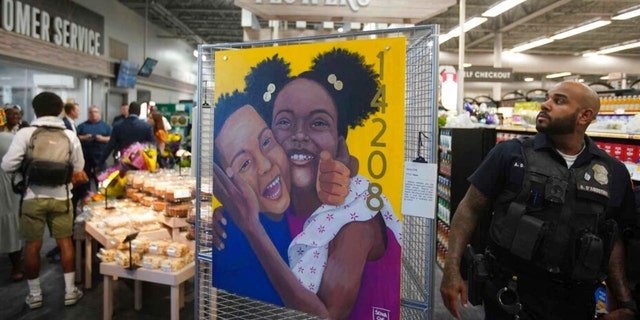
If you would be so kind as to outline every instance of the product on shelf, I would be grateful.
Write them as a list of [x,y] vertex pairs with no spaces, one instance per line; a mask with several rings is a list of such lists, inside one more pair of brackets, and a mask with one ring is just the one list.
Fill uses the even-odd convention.
[[108,229],[105,233],[106,235],[116,239],[121,238],[123,239],[129,234],[136,232],[133,228],[127,227],[119,227],[121,228],[112,229]]
[[185,262],[184,259],[180,258],[165,258],[161,263],[161,269],[166,272],[175,272],[181,269],[185,266]]
[[166,206],[165,201],[161,200],[156,200],[154,201],[153,201],[151,206],[154,211],[160,212],[164,211]]
[[148,210],[143,211],[131,212],[128,217],[130,219],[131,223],[134,228],[141,228],[145,226],[146,225],[152,225],[156,223],[157,223],[157,218],[153,212]]
[[166,206],[165,212],[167,216],[174,217],[180,217],[182,218],[187,217],[191,204],[189,203],[168,203]]
[[116,215],[112,216],[109,216],[102,219],[102,221],[106,227],[112,229],[121,228],[129,225],[129,218],[125,215]]
[[166,256],[159,255],[153,254],[145,254],[143,257],[142,262],[142,266],[147,269],[159,269],[163,260],[166,259]]
[[164,255],[166,252],[166,250],[170,243],[166,240],[153,240],[155,241],[150,241],[149,245],[149,249],[148,251],[153,254],[157,254]]
[[134,192],[131,198],[134,202],[140,202],[145,195],[143,192]]
[[188,246],[184,243],[172,242],[167,246],[166,251],[166,255],[172,257],[182,257],[187,254],[189,250]]
[[99,252],[96,254],[99,259],[103,262],[111,262],[115,261],[116,253],[117,255],[117,250],[113,249],[109,249],[101,248]]
[[143,184],[143,191],[148,194],[154,194],[155,192],[155,184],[156,184],[158,180],[154,178],[146,178]]
[[165,193],[165,199],[169,201],[186,201],[191,200],[193,195],[190,188],[186,187],[185,185],[179,184],[180,185],[168,186]]
[[[140,253],[136,252],[131,252],[124,250],[120,251],[118,251],[115,258],[115,262],[121,266],[124,267],[128,267],[131,265],[136,265],[140,264],[142,257]],[[131,258],[131,264],[130,261],[130,256]]]
[[126,189],[126,193],[125,193],[127,198],[133,198],[133,194],[137,192],[138,192],[138,190],[132,187],[127,187]]
[[131,241],[130,246],[131,246],[131,250],[136,252],[143,253],[148,252],[150,241],[149,239],[142,237],[141,237]]
[[150,207],[152,206],[152,204],[157,198],[153,196],[144,196],[142,199],[141,203],[145,206]]
[[160,198],[164,198],[166,191],[167,188],[169,184],[160,182],[158,182],[158,183],[155,187],[155,195]]
[[134,188],[138,190],[142,190],[144,186],[144,179],[145,177],[144,172],[138,172],[134,174],[133,175],[133,184],[132,182],[133,188]]

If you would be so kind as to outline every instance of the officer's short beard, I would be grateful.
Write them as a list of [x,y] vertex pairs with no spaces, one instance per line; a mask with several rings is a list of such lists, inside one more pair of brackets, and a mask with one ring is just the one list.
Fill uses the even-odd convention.
[[576,125],[576,121],[580,110],[576,110],[574,113],[561,118],[548,118],[549,120],[547,126],[542,126],[537,123],[536,126],[537,131],[545,133],[549,135],[563,135],[573,133],[575,129]]

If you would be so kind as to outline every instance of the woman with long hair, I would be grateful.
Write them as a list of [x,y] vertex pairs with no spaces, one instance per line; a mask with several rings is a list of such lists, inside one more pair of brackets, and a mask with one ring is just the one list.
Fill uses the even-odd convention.
[[165,130],[164,124],[162,119],[163,117],[161,113],[157,111],[154,111],[149,114],[147,119],[148,123],[152,126],[155,138],[158,151],[158,164],[162,167],[166,167],[166,164],[164,160],[163,155],[168,136],[167,132]]

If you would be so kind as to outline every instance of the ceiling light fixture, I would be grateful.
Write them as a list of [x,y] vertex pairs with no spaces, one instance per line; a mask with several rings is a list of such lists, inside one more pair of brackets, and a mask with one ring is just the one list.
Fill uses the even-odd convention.
[[567,30],[559,33],[552,36],[551,39],[556,40],[564,39],[572,36],[592,30],[609,24],[612,22],[608,20],[596,20],[598,21],[593,21]]
[[444,35],[439,36],[439,44],[441,44],[451,39],[452,37],[453,39],[453,36],[448,34],[444,34]]
[[[475,17],[468,20],[463,24],[464,31],[467,32],[475,28],[488,20],[487,18],[479,17]],[[455,37],[459,37],[460,35],[460,27],[458,24],[458,26],[451,30],[448,34],[450,34]]]
[[515,47],[508,51],[515,53],[523,52],[532,48],[540,46],[553,42],[554,40],[550,38],[544,38],[536,40],[535,40]]
[[482,16],[487,17],[495,17],[523,2],[528,1],[526,0],[505,0],[492,7],[483,13],[482,12]]
[[559,73],[551,74],[544,76],[548,79],[551,79],[556,78],[563,77],[571,75],[571,72],[561,72]]
[[526,82],[533,82],[534,80],[534,78],[532,77],[525,77],[524,80]]
[[[464,31],[467,32],[473,29],[487,21],[489,19],[482,17],[475,17],[466,21],[463,25]],[[460,27],[459,25],[444,35],[439,37],[439,43],[441,44],[455,37],[460,37]]]
[[640,6],[637,6],[618,12],[616,16],[615,16],[610,19],[617,20],[625,20],[639,16],[640,16]]
[[623,43],[613,46],[602,48],[594,53],[595,54],[607,54],[620,51],[626,50],[628,49],[640,47],[640,40],[635,40]]

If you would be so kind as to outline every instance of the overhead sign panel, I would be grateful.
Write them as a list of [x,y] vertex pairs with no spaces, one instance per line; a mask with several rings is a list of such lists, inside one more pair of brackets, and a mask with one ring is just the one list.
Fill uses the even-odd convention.
[[509,82],[513,81],[513,72],[512,68],[501,68],[481,66],[474,66],[465,68],[465,81],[474,82]]
[[445,11],[451,6],[456,4],[456,0],[423,0],[419,1],[411,0],[235,0],[234,4],[268,20],[309,21],[334,21],[357,22],[369,22],[415,24]]
[[14,33],[34,39],[55,44],[59,46],[97,56],[102,56],[104,52],[104,17],[100,14],[67,0],[21,0],[1,0],[0,5],[0,28],[8,32]]

